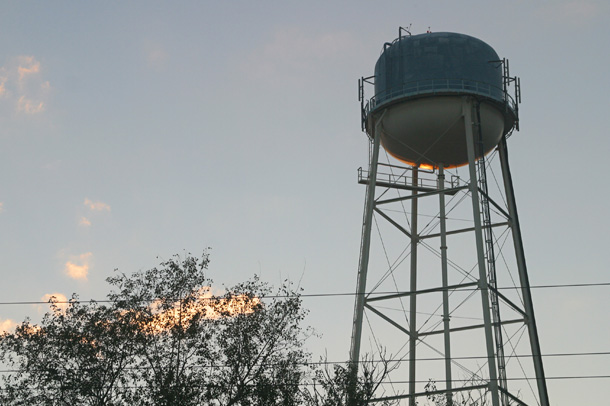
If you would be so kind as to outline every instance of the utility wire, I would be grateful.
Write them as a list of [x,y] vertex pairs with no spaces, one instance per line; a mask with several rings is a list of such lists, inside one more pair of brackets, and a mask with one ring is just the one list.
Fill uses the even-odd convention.
[[[542,354],[541,357],[545,358],[564,357],[597,356],[610,356],[610,351],[601,351],[603,352],[557,353]],[[309,366],[342,365],[340,364],[348,365],[350,361],[311,361],[309,362],[295,362],[294,365],[305,366]],[[230,365],[219,363],[205,364],[207,365],[196,364],[184,366],[189,369],[220,368],[230,368]],[[370,359],[360,362],[373,364],[378,363],[399,363],[405,361],[404,358],[392,359]],[[451,357],[452,360],[486,360],[489,356],[462,356],[460,357]],[[437,357],[417,358],[417,361],[445,361],[447,357]],[[284,363],[260,363],[252,366],[255,367],[273,367],[279,365],[284,365]],[[136,367],[127,367],[122,369],[131,370],[151,369],[153,367],[147,366],[138,366]],[[531,358],[533,355],[525,354],[514,354],[509,358]],[[0,373],[9,373],[20,372],[17,369],[3,369]],[[62,368],[65,370],[85,370],[88,368]],[[41,370],[45,370],[43,367]]]
[[[566,380],[599,379],[610,379],[610,375],[567,375],[563,376],[553,376],[544,378],[547,380]],[[315,386],[320,384],[308,382],[302,382],[298,383],[270,383],[269,386],[284,387],[302,387]],[[115,390],[148,388],[151,386],[143,385],[132,386],[130,385],[114,385]],[[205,384],[195,385],[191,384],[187,385],[179,385],[180,387],[187,388],[205,388],[219,386],[213,383],[203,383]],[[379,384],[384,385],[405,384],[409,384],[411,381],[380,381]],[[516,378],[505,378],[509,381],[518,381],[537,380],[533,377],[520,377]],[[461,382],[465,383],[472,382],[472,379],[451,379],[452,383]],[[414,382],[419,384],[430,383],[430,380],[415,380]],[[434,383],[445,383],[448,381],[441,379],[434,380]],[[246,383],[242,386],[256,386],[256,383]],[[6,388],[0,388],[0,391],[6,391],[12,389]],[[42,388],[34,388],[41,390],[47,389],[44,387]],[[488,379],[484,381],[490,381]]]
[[[321,293],[290,295],[265,295],[258,298],[261,299],[294,298],[300,297],[301,298],[339,297],[350,297],[357,296],[359,293],[351,292],[331,292],[327,293]],[[534,285],[530,286],[530,289],[570,288],[593,287],[603,287],[610,286],[610,282],[599,282],[597,283],[584,283],[562,284]],[[90,299],[88,300],[76,300],[58,301],[52,302],[58,304],[81,303],[93,302],[98,303],[112,303],[119,300],[100,300]],[[48,304],[48,301],[9,301],[7,302],[0,302],[0,306],[5,305],[27,305]],[[408,294],[408,291],[401,292],[391,291],[386,292],[376,292],[364,293],[364,295],[374,296],[377,295],[384,295],[400,293]],[[522,288],[522,286],[515,286],[511,287],[498,287],[497,290],[517,290]],[[457,289],[463,291],[474,290],[479,290],[476,288]],[[206,298],[212,301],[217,298]],[[222,296],[218,296],[220,299]]]

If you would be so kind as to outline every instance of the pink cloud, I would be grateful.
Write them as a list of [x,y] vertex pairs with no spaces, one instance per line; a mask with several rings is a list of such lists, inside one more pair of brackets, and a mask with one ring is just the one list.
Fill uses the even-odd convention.
[[19,59],[19,65],[17,69],[18,70],[19,80],[21,83],[28,75],[36,74],[40,72],[40,63],[34,57],[30,56],[20,56]]
[[275,81],[277,77],[299,78],[301,81],[303,75],[318,70],[323,66],[327,66],[330,60],[343,58],[348,54],[356,55],[358,48],[355,38],[348,32],[311,33],[298,27],[286,27],[277,30],[269,42],[260,48],[256,49],[247,57],[246,62],[242,67],[250,74],[267,78],[271,78]]
[[41,63],[32,56],[21,55],[11,58],[5,66],[0,66],[0,97],[14,105],[16,112],[26,114],[37,114],[43,112],[46,108],[46,101],[51,88],[49,81],[45,81],[42,76],[42,68]]
[[107,204],[100,201],[94,202],[87,198],[84,201],[84,205],[93,211],[110,211],[110,206]]
[[49,302],[53,297],[56,303],[58,308],[64,311],[67,309],[68,305],[68,300],[66,296],[64,294],[60,293],[50,293],[46,294],[41,297],[41,301],[45,302]]
[[0,319],[0,334],[13,331],[18,324],[14,320],[10,319]]
[[563,24],[567,23],[574,25],[582,26],[586,24],[590,24],[596,21],[603,21],[603,17],[607,17],[610,10],[610,6],[605,2],[593,0],[569,0],[565,1],[550,2],[542,6],[539,11],[544,21]]
[[92,252],[87,252],[76,257],[70,261],[67,261],[65,265],[65,271],[68,276],[75,279],[87,280],[88,272],[90,268],[90,260],[92,256]]
[[8,95],[7,94],[6,83],[8,79],[7,77],[1,76],[0,77],[0,97]]
[[24,96],[21,96],[17,103],[17,112],[24,112],[28,114],[35,114],[44,111],[45,107],[44,103],[41,101],[35,101],[28,99]]

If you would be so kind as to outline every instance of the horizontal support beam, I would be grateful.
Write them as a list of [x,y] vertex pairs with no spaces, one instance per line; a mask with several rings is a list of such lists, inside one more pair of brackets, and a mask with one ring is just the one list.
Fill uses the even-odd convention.
[[374,403],[379,402],[406,399],[414,397],[415,398],[425,396],[435,395],[440,394],[444,394],[449,392],[453,393],[457,392],[475,390],[484,389],[488,389],[488,383],[483,385],[478,385],[463,387],[442,390],[438,390],[408,394],[392,396],[377,398],[369,400],[370,403]]
[[[483,328],[486,326],[483,324],[476,324],[478,325],[464,326],[466,327],[451,328],[449,331],[451,332],[464,331],[481,328]],[[491,322],[492,326],[505,325],[519,323],[525,323],[525,319],[514,319],[507,321],[503,321],[499,323],[492,323]],[[418,336],[424,336],[435,335],[444,333],[444,329],[442,330],[437,330],[428,332],[424,332],[418,333]]]
[[[376,201],[376,205],[378,205],[396,202],[407,200],[414,198],[421,198],[436,195],[440,193],[440,189],[424,193],[419,193],[415,195],[404,196],[397,198]],[[468,189],[468,185],[453,188],[443,189],[445,194],[454,194],[461,190]]]
[[[447,235],[457,234],[462,233],[475,231],[475,227],[469,227],[469,228],[447,231],[446,234]],[[508,226],[511,225],[507,222],[500,222],[502,223],[497,223],[489,225],[482,225],[483,229],[491,227],[491,228],[504,226]],[[420,240],[439,237],[442,235],[440,233],[436,233],[434,234],[420,235],[419,238]]]
[[[408,190],[414,190],[427,192],[428,191],[433,191],[437,189],[426,187],[416,187],[406,184],[395,182],[390,182],[377,180],[375,183],[377,187],[382,187],[395,189]],[[369,178],[363,178],[358,181],[359,184],[369,185]]]

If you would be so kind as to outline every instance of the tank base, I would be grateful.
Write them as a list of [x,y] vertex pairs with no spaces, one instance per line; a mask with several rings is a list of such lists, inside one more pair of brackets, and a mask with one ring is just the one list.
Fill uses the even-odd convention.
[[[378,109],[372,118],[381,117],[381,144],[394,157],[410,165],[432,168],[437,168],[441,163],[447,168],[463,166],[468,162],[464,118],[463,111],[465,104],[471,105],[472,98],[461,96],[438,96],[401,101]],[[486,154],[498,144],[505,131],[505,114],[494,104],[484,101],[480,101],[480,120],[484,154]]]

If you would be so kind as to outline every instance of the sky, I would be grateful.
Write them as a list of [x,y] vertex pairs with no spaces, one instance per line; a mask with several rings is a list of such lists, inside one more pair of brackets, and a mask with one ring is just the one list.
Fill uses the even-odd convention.
[[[306,294],[355,291],[365,187],[357,184],[357,168],[368,164],[368,141],[360,126],[357,79],[371,75],[383,45],[397,37],[399,25],[417,34],[431,30],[463,33],[482,39],[510,61],[511,74],[521,77],[520,129],[508,142],[531,285],[610,283],[606,261],[609,193],[603,182],[610,142],[605,130],[610,91],[609,64],[610,6],[603,0],[491,1],[249,1],[227,2],[208,1],[160,2],[4,2],[0,16],[0,274],[0,302],[41,301],[53,294],[101,300],[107,292],[105,280],[116,268],[125,273],[150,268],[175,254],[200,254],[210,246],[210,276],[220,288],[257,276],[276,286],[286,279],[302,286]],[[610,352],[609,286],[595,287],[533,289],[542,353]],[[347,360],[351,332],[353,297],[304,298],[310,313],[307,321],[321,336],[308,344],[316,357],[325,353],[333,360]],[[550,399],[553,405],[603,404],[610,394],[608,379],[549,380]],[[545,359],[546,376],[610,375],[608,355]],[[32,305],[1,305],[0,327],[7,328],[28,316],[38,319],[44,310]]]

